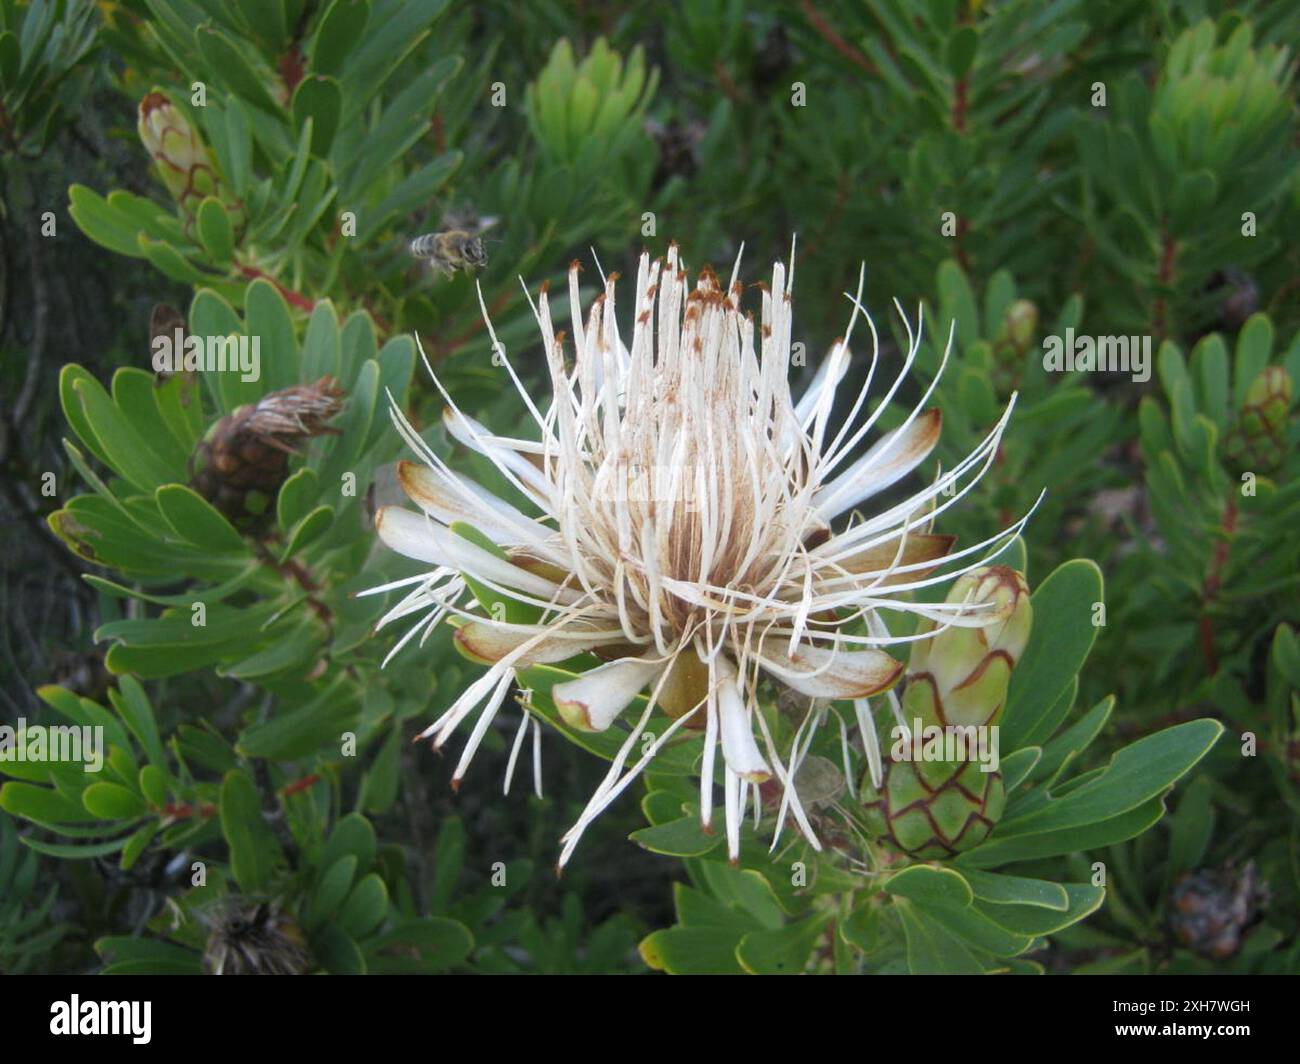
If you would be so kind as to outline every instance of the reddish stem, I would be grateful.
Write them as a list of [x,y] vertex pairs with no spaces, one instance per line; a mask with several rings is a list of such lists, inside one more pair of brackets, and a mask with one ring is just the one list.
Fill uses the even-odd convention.
[[179,820],[186,819],[196,816],[207,818],[215,815],[218,811],[216,806],[209,803],[201,803],[197,807],[191,803],[169,804],[159,807],[159,813],[165,817]]
[[[218,814],[218,807],[210,803],[182,803],[176,804],[168,803],[156,808],[162,817],[179,820],[197,817],[208,818]],[[318,774],[312,774],[286,784],[278,793],[285,799],[309,789],[322,779]]]
[[971,268],[970,258],[963,244],[963,240],[968,233],[970,228],[969,221],[964,217],[959,217],[957,222],[955,248],[955,256],[963,271],[969,275]]
[[837,33],[811,0],[803,0],[801,8],[808,22],[821,37],[837,52],[867,72],[874,73],[874,68],[870,61],[858,50],[846,41]]
[[[1177,243],[1170,234],[1165,233],[1162,242],[1162,251],[1157,274],[1157,285],[1162,288],[1166,288],[1172,283],[1178,247]],[[1157,296],[1153,312],[1153,329],[1158,339],[1164,339],[1166,332],[1166,319],[1167,307],[1166,298],[1163,292]]]
[[307,312],[311,312],[314,308],[314,303],[305,296],[286,287],[275,278],[259,268],[247,265],[240,265],[239,270],[242,276],[252,279],[265,279],[274,285],[283,298],[292,305]]
[[305,65],[303,55],[299,46],[295,43],[281,57],[279,61],[279,71],[284,82],[289,97],[291,98],[295,89],[302,79],[305,72]]
[[321,777],[317,774],[312,774],[292,782],[279,789],[282,798],[288,798],[300,793],[309,789],[317,783],[321,781]]
[[963,77],[956,81],[952,111],[952,119],[954,130],[960,134],[966,134],[966,123],[969,100],[968,99],[968,80]]

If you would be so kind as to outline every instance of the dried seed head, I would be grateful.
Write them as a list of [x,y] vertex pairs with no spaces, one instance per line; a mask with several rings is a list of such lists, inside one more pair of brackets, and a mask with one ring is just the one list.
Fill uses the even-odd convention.
[[327,375],[310,385],[295,386],[270,393],[254,404],[243,405],[216,422],[191,457],[191,486],[242,530],[257,534],[266,527],[276,495],[288,475],[288,457],[299,453],[294,444],[324,434],[338,434],[338,430],[325,425],[341,408],[344,393],[333,377]]
[[273,903],[249,903],[240,897],[227,901],[215,917],[202,959],[205,975],[299,975],[305,973],[310,963],[303,932],[295,920]]

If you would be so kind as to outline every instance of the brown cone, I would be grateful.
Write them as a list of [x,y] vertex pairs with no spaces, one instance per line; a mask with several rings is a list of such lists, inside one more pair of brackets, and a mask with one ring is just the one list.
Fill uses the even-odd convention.
[[298,453],[293,444],[323,434],[339,434],[324,424],[341,409],[343,392],[334,378],[328,375],[309,385],[300,385],[270,393],[255,404],[242,405],[213,425],[190,459],[191,486],[241,530],[255,534],[263,531],[269,522],[279,489],[287,478],[289,457]]

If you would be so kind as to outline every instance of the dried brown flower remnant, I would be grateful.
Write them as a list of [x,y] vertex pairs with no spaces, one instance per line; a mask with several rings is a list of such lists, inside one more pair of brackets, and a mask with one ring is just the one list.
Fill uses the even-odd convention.
[[191,457],[191,486],[243,531],[255,533],[264,529],[277,493],[288,476],[288,457],[300,453],[294,446],[297,442],[324,434],[339,434],[325,424],[340,410],[344,393],[333,376],[326,375],[312,384],[295,386],[270,393],[255,404],[241,406],[214,424]]
[[241,900],[233,900],[215,919],[202,958],[204,973],[212,975],[303,975],[310,963],[302,930],[294,920],[272,903],[247,904]]
[[1244,932],[1256,918],[1267,899],[1267,891],[1252,860],[1239,870],[1231,867],[1204,869],[1187,873],[1180,877],[1172,889],[1169,924],[1179,943],[1213,959],[1225,960],[1235,955],[1240,948]]

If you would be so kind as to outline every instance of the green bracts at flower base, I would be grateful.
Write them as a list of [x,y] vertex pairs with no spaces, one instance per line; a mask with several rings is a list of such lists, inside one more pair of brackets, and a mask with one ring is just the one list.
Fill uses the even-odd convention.
[[[997,770],[998,732],[1012,671],[1029,640],[1033,613],[1024,576],[1002,565],[968,573],[953,585],[947,603],[988,603],[998,618],[984,627],[950,627],[914,644],[901,710],[911,738],[894,729],[896,740],[885,763],[881,789],[874,788],[869,777],[862,784],[869,832],[892,848],[919,859],[948,858],[984,840],[1002,814],[1006,798],[1001,773]],[[937,624],[926,619],[918,630],[935,630]]]

